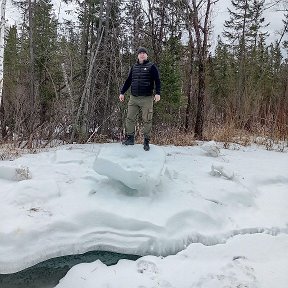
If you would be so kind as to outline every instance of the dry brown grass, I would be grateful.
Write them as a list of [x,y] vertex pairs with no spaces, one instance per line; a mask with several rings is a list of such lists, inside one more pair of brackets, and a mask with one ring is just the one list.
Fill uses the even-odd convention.
[[0,147],[0,161],[11,161],[19,157],[23,154],[27,153],[26,149],[17,148],[10,144],[1,144]]
[[[263,127],[255,127],[252,132],[242,129],[237,129],[234,124],[217,125],[209,123],[205,128],[204,133],[204,140],[209,141],[213,140],[222,143],[222,147],[227,149],[234,147],[233,144],[237,144],[243,146],[248,146],[254,144],[261,146],[268,150],[273,150],[282,152],[288,150],[288,135],[283,135],[283,131],[274,130]],[[191,146],[199,145],[199,141],[195,140],[193,132],[186,133],[177,128],[161,127],[154,127],[151,139],[151,143],[158,145]],[[50,148],[59,146],[65,144],[65,141],[57,141],[49,143],[49,147],[43,146],[41,141],[33,142],[33,148],[28,149],[26,145],[22,146],[23,142],[13,142],[0,144],[0,160],[13,160],[24,154],[31,154],[46,151]],[[121,143],[123,139],[122,135],[112,138],[107,135],[101,135],[96,133],[90,143],[102,143],[117,142]],[[136,138],[136,143],[143,144],[143,136],[139,132]]]
[[288,135],[277,129],[272,129],[268,127],[259,126],[255,126],[252,131],[248,131],[244,129],[240,129],[236,128],[234,124],[227,124],[225,125],[211,125],[206,128],[205,133],[205,138],[208,140],[213,140],[218,142],[222,142],[224,148],[229,148],[230,144],[234,143],[238,144],[242,146],[248,146],[252,144],[255,144],[260,146],[264,146],[267,150],[271,150],[284,151],[287,146],[288,148]]
[[196,141],[194,137],[194,133],[187,133],[176,131],[169,131],[169,133],[165,133],[165,132],[159,134],[153,135],[151,141],[156,144],[159,145],[165,145],[184,146],[190,146],[197,145]]
[[42,141],[37,142],[33,142],[33,144],[31,148],[27,148],[27,145],[25,145],[25,142],[13,141],[14,142],[9,142],[1,143],[0,146],[0,161],[12,161],[22,155],[27,154],[35,154],[40,152],[47,151],[51,148],[63,145],[63,141],[59,141],[51,142],[49,146],[44,148],[43,144],[39,143]]
[[243,130],[237,129],[234,124],[228,124],[224,125],[217,125],[213,126],[211,125],[207,127],[204,133],[206,139],[209,140],[213,140],[217,142],[222,142],[224,147],[225,148],[229,148],[230,143],[235,143],[243,146],[247,146],[251,144],[251,136],[247,131]]

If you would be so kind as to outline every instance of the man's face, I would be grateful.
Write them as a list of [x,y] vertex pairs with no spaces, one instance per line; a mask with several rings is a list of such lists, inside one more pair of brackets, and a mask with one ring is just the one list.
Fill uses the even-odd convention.
[[142,52],[138,54],[138,59],[140,63],[144,63],[143,62],[148,59],[148,55],[144,52]]

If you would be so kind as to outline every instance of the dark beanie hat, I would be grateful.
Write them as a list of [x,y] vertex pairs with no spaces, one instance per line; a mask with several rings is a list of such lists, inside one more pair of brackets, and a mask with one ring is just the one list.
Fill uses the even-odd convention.
[[146,48],[142,47],[140,47],[139,49],[138,47],[137,54],[137,55],[142,52],[146,53],[148,56],[148,52]]

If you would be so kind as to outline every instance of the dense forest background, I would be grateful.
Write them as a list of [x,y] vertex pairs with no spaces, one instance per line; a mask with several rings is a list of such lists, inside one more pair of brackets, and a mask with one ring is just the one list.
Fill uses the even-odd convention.
[[[23,143],[29,148],[37,139],[39,145],[46,145],[56,139],[70,142],[105,141],[109,139],[119,139],[123,134],[126,104],[119,104],[119,91],[137,57],[135,53],[139,45],[149,49],[149,59],[159,66],[162,83],[161,101],[155,105],[153,140],[157,143],[189,144],[194,139],[212,139],[226,141],[249,135],[259,136],[269,139],[288,140],[288,9],[288,1],[282,0],[269,5],[263,0],[232,0],[228,18],[225,22],[223,33],[218,38],[216,48],[212,48],[213,10],[219,4],[217,0],[130,0],[88,0],[75,2],[78,19],[59,23],[50,0],[18,1],[14,3],[21,11],[21,26],[6,27],[5,38],[3,87],[0,110],[1,123],[0,141]],[[264,9],[275,9],[275,5],[283,10],[283,29],[276,34],[274,43],[267,42],[269,20],[263,17]]]

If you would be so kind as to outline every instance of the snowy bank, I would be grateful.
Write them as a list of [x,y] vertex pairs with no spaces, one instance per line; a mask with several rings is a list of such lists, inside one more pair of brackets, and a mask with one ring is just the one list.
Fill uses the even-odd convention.
[[[288,194],[288,160],[287,153],[270,152],[252,147],[238,150],[221,150],[218,158],[199,147],[162,147],[152,146],[151,151],[140,153],[142,146],[124,147],[119,143],[109,144],[69,145],[38,154],[25,155],[13,161],[2,162],[3,166],[18,167],[27,167],[34,178],[16,182],[8,179],[0,178],[1,199],[0,206],[0,273],[8,273],[15,272],[52,257],[95,250],[105,250],[138,255],[160,255],[165,256],[179,252],[192,243],[201,243],[207,245],[223,244],[230,239],[240,234],[267,233],[273,235],[287,232],[288,211],[287,206]],[[154,184],[148,189],[153,189],[153,193],[135,193],[134,184],[140,182],[138,189],[143,188],[146,180],[142,182],[134,179],[127,180],[134,172],[133,166],[140,176],[140,170]],[[211,166],[216,172],[211,176]],[[130,173],[126,169],[130,165]]]
[[256,234],[254,235],[247,235],[237,236],[230,240],[225,245],[221,244],[213,246],[205,246],[201,244],[191,244],[188,248],[174,256],[163,257],[147,256],[140,258],[136,261],[125,260],[121,260],[115,265],[108,267],[99,260],[88,264],[81,264],[74,266],[60,282],[55,288],[91,288],[108,287],[112,288],[143,287],[150,288],[154,287],[195,288],[216,288],[225,287],[238,288],[242,287],[251,288],[270,288],[272,287],[283,288],[287,287],[288,279],[287,269],[288,265],[288,234],[283,234],[276,236]]

